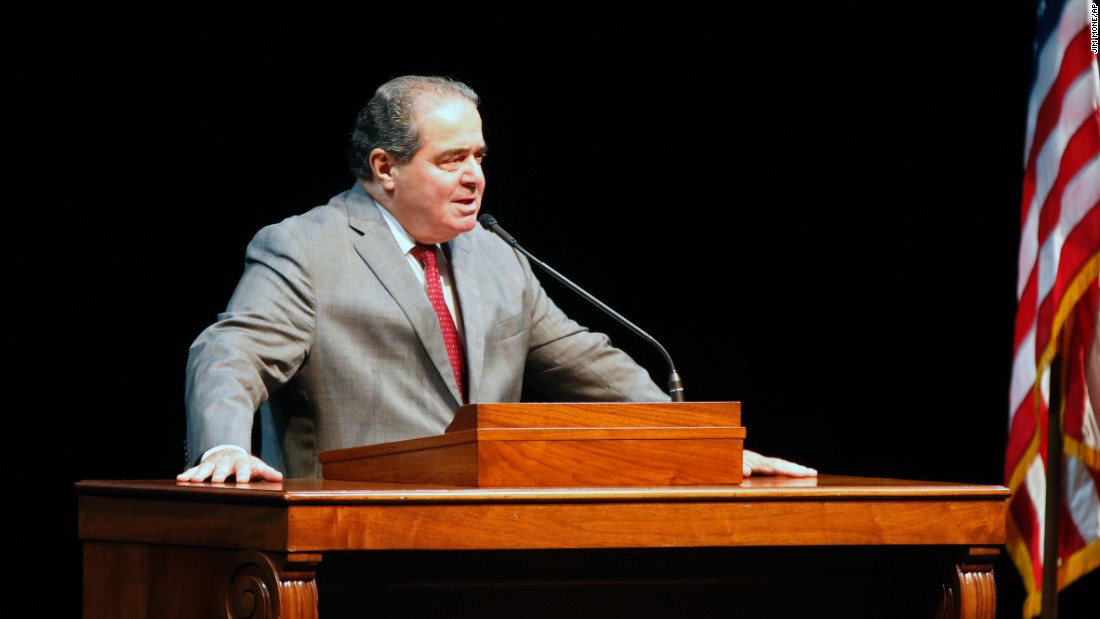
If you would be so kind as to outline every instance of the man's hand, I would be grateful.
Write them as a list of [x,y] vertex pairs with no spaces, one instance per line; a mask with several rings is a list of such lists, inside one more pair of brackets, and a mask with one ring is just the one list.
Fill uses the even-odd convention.
[[745,449],[743,453],[743,477],[749,477],[754,474],[783,476],[790,477],[816,477],[818,473],[815,469],[775,457],[768,457]]
[[275,482],[283,480],[283,474],[279,471],[268,465],[256,456],[234,449],[221,449],[210,454],[198,465],[187,470],[177,476],[177,481],[192,482],[202,482],[208,480],[217,483],[221,483],[232,477],[238,482],[248,482],[252,480]]

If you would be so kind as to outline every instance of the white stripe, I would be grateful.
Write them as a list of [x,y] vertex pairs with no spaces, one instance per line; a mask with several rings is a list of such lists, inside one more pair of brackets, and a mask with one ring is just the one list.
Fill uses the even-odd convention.
[[1020,343],[1014,357],[1010,387],[1010,399],[1009,428],[1011,428],[1015,415],[1026,397],[1030,399],[1036,376],[1035,339],[1035,330],[1033,325],[1024,338]]
[[1097,315],[1093,317],[1094,323],[1094,338],[1086,353],[1085,382],[1086,393],[1084,413],[1080,430],[1083,443],[1091,449],[1100,451],[1100,423],[1098,423],[1097,415],[1100,411],[1100,308],[1097,308]]
[[1097,419],[1096,410],[1092,405],[1088,398],[1086,397],[1080,432],[1082,439],[1082,443],[1093,450],[1100,449],[1100,426]]
[[1042,458],[1036,455],[1027,470],[1025,484],[1032,503],[1032,507],[1036,515],[1038,535],[1038,547],[1040,555],[1044,552],[1045,546],[1043,539],[1045,532],[1045,508],[1046,478]]
[[1076,458],[1066,457],[1064,470],[1065,478],[1062,486],[1065,493],[1063,500],[1066,504],[1074,524],[1084,540],[1086,545],[1100,537],[1100,499],[1088,468]]
[[1018,259],[1018,272],[1017,301],[1021,300],[1023,291],[1035,265],[1038,243],[1038,209],[1030,206],[1021,230],[1019,254]]
[[1023,399],[1032,397],[1031,391],[1037,379],[1041,401],[1045,405],[1049,405],[1049,391],[1050,367],[1045,368],[1041,376],[1036,377],[1037,367],[1034,354],[1035,338],[1034,327],[1021,342],[1013,363],[1010,391],[1010,403],[1009,428],[1011,428],[1014,417],[1023,402]]
[[1044,405],[1045,406],[1049,407],[1050,399],[1050,387],[1051,369],[1049,365],[1044,367],[1042,372],[1038,379],[1039,383],[1040,398]]

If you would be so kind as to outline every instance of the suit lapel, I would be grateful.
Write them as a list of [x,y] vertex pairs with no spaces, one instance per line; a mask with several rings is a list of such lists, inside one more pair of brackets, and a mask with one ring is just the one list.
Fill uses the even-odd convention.
[[478,272],[479,265],[474,264],[474,254],[470,237],[472,231],[461,235],[449,243],[451,268],[457,300],[460,307],[463,325],[463,340],[467,371],[466,376],[469,402],[478,402],[480,379],[484,366],[484,352],[485,322],[483,318],[483,296],[481,288],[483,281]]
[[389,227],[373,202],[360,188],[358,192],[352,191],[348,201],[350,226],[363,234],[354,244],[356,250],[407,317],[415,332],[427,351],[437,371],[448,386],[457,407],[462,401],[450,365],[438,319],[424,290],[410,271],[410,265],[397,244]]

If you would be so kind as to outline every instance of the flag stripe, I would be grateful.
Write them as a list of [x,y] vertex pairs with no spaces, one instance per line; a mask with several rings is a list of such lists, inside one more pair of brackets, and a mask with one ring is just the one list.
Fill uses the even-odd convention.
[[1068,6],[1060,0],[1051,0],[1046,3],[1044,12],[1038,16],[1036,41],[1037,61],[1033,71],[1034,80],[1029,101],[1026,127],[1025,152],[1030,151],[1035,134],[1042,100],[1046,98],[1060,71],[1063,56],[1069,45],[1069,41],[1075,37],[1082,26],[1082,22],[1069,19],[1062,19],[1063,16],[1087,11],[1087,0],[1071,0]]
[[[1072,228],[1067,251],[1062,251],[1066,246],[1061,237],[1048,238],[1043,254],[1053,256],[1047,261],[1062,263],[1062,268],[1075,273],[1090,256],[1089,249],[1097,246],[1100,227],[1096,222],[1098,216],[1096,206],[1100,199],[1100,184],[1094,180],[1100,177],[1100,156],[1094,155],[1066,187],[1063,202],[1068,208],[1060,209],[1061,219],[1058,227],[1064,230]],[[1036,313],[1028,308],[1038,308],[1036,285],[1037,270],[1032,268],[1032,275],[1020,298],[1016,322],[1016,352],[1010,397],[1012,414],[1009,424],[1030,390],[1035,378],[1034,367],[1020,357],[1025,354],[1039,361],[1049,343],[1049,329],[1044,329],[1037,342],[1035,327]],[[1045,307],[1060,300],[1062,294],[1049,295],[1057,278],[1048,275],[1047,289],[1043,293]],[[1100,115],[1092,114],[1093,148],[1100,152]],[[1084,248],[1083,254],[1073,248]]]
[[1097,95],[1091,82],[1092,71],[1086,71],[1073,81],[1074,86],[1067,91],[1064,103],[1057,107],[1064,112],[1053,132],[1047,135],[1042,149],[1025,171],[1025,185],[1030,178],[1037,185],[1032,196],[1025,196],[1025,215],[1022,227],[1019,265],[1021,280],[1017,287],[1019,297],[1029,280],[1036,275],[1034,269],[1038,244],[1048,237],[1059,213],[1045,213],[1045,206],[1056,206],[1060,197],[1059,189],[1075,175],[1078,167],[1084,163],[1081,158],[1095,153],[1088,148],[1095,148]]
[[[1056,1],[1039,3],[1033,82],[1028,108],[1021,201],[1017,291],[1018,308],[1013,333],[1012,375],[1009,387],[1009,418],[1004,473],[1010,492],[1006,547],[1021,575],[1027,594],[1023,610],[1025,619],[1041,613],[1045,560],[1056,563],[1056,592],[1100,564],[1100,429],[1093,404],[1100,401],[1100,377],[1088,377],[1100,364],[1097,331],[1100,276],[1100,74],[1090,46],[1090,1]],[[1057,502],[1057,556],[1044,558],[1048,493]],[[1047,488],[1047,466],[1059,466],[1063,473],[1060,487]],[[1050,415],[1056,415],[1062,434],[1048,438]],[[1062,462],[1051,462],[1047,447],[1059,449]],[[1054,359],[1059,359],[1057,381],[1052,373]]]
[[[1034,212],[1033,203],[1036,193],[1036,169],[1048,169],[1048,166],[1035,165],[1041,158],[1040,145],[1052,157],[1060,156],[1061,148],[1058,144],[1060,140],[1051,141],[1051,134],[1059,129],[1058,120],[1073,127],[1077,126],[1073,119],[1087,114],[1087,110],[1079,110],[1077,115],[1068,109],[1064,116],[1062,108],[1065,99],[1071,103],[1082,100],[1082,92],[1071,92],[1071,86],[1077,84],[1081,88],[1081,76],[1091,64],[1092,56],[1086,41],[1090,35],[1087,29],[1082,28],[1075,36],[1065,58],[1066,62],[1061,66],[1056,79],[1043,99],[1035,128],[1035,140],[1031,145],[1026,160],[1029,164],[1025,170],[1023,201],[1028,207],[1023,213],[1024,218]],[[1084,84],[1086,100],[1089,93],[1087,80]],[[1033,256],[1022,253],[1021,260],[1025,261]],[[1041,199],[1045,196],[1046,190],[1038,193]],[[1043,190],[1047,189],[1047,184],[1041,184]]]

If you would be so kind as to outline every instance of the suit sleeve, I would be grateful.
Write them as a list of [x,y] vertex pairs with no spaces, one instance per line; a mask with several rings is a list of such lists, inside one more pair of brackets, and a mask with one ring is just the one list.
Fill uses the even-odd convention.
[[196,338],[189,350],[186,371],[185,400],[186,407],[188,458],[191,464],[209,448],[221,444],[235,444],[250,450],[254,413],[274,389],[290,380],[308,355],[314,331],[315,302],[308,257],[289,225],[278,224],[259,231],[247,247],[244,271],[225,312]]
[[655,402],[670,401],[668,394],[655,384],[647,371],[622,350],[613,346],[608,336],[592,331],[568,317],[549,297],[530,269],[530,265],[520,256],[530,281],[528,300],[532,315],[526,378],[539,392],[557,401],[614,401]]

